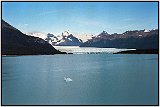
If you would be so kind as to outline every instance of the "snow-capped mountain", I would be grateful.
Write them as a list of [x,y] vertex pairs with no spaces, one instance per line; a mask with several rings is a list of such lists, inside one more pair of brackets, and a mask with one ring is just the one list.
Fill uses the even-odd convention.
[[60,35],[55,36],[55,35],[49,33],[47,34],[47,38],[45,38],[46,41],[51,44],[55,46],[79,46],[83,41],[82,40],[77,38],[67,31],[63,31],[65,32],[61,32],[63,33]]
[[53,45],[62,46],[78,46],[82,43],[87,41],[93,38],[94,37],[93,34],[89,34],[83,33],[79,34],[81,33],[70,33],[69,31],[65,31],[60,34],[58,35],[55,35],[51,33],[45,34],[47,33],[37,32],[28,32],[24,34],[29,35],[36,37],[42,38],[43,39],[49,43]]
[[88,40],[93,38],[94,37],[93,34],[81,33],[73,33],[73,34],[75,37],[80,39],[84,42],[88,41]]

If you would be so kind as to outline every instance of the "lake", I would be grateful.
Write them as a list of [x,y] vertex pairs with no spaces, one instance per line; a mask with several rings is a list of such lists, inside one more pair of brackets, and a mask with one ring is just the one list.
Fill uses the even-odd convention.
[[[141,55],[135,54],[130,55],[118,54],[70,54],[66,55],[48,55],[26,56],[8,56],[2,57],[2,104],[5,105],[157,105],[158,103],[158,55],[154,55],[152,54],[148,55],[142,54]],[[70,82],[65,82],[63,77],[69,77],[74,81]]]

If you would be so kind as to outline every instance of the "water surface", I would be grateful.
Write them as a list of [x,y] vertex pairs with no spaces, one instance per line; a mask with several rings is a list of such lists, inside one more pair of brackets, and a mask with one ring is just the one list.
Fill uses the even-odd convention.
[[[28,56],[6,57],[2,57],[2,105],[16,105],[20,104],[27,105],[47,105],[68,104],[81,105],[85,104],[90,105],[139,105],[153,105],[158,104],[158,55],[138,55],[106,54],[72,54],[68,55],[56,55]],[[65,77],[69,77],[74,81],[67,83],[62,79]]]

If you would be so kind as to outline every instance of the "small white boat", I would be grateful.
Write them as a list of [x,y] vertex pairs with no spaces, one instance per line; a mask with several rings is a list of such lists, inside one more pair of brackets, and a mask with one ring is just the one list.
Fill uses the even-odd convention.
[[64,77],[64,81],[68,82],[72,82],[72,79],[67,77],[68,78]]

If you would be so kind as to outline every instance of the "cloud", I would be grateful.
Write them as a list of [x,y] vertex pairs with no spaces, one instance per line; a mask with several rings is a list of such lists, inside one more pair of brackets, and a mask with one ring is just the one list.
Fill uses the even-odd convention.
[[28,24],[24,24],[24,26],[28,26]]
[[76,10],[47,10],[49,11],[44,11],[39,14],[40,15],[45,15],[58,13],[58,14],[62,13],[62,14],[67,12],[71,13],[72,12],[76,12]]
[[45,15],[55,13],[61,12],[58,10],[51,10],[53,11],[48,11],[42,12],[38,15]]
[[132,21],[143,21],[144,19],[138,17],[136,18],[126,18],[120,20],[127,22]]
[[127,29],[131,27],[135,26],[135,24],[129,24],[131,25],[127,25],[118,27],[114,27],[114,29]]
[[28,24],[26,23],[24,24],[19,24],[18,23],[17,28],[21,30],[21,29],[25,29],[28,28]]
[[98,20],[92,19],[79,18],[75,18],[74,20],[74,24],[75,23],[82,26],[88,26],[97,27],[104,28],[105,27],[106,29],[106,24],[103,22]]
[[122,19],[122,21],[134,21],[136,19],[134,18],[124,18],[126,19]]
[[76,22],[83,25],[87,25],[96,26],[101,24],[97,21],[91,20],[77,20]]

